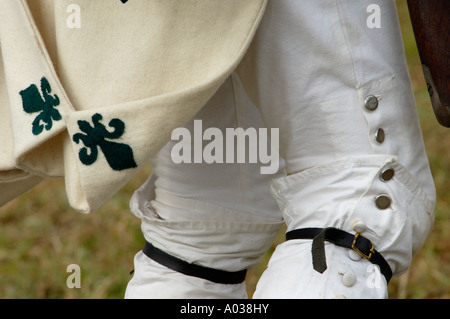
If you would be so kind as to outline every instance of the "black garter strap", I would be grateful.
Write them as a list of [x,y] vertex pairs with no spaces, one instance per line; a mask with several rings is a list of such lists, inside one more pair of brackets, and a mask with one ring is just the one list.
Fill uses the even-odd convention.
[[153,245],[146,241],[144,248],[142,250],[145,255],[151,259],[168,268],[186,275],[200,278],[208,280],[212,282],[223,284],[239,284],[245,281],[247,270],[243,270],[234,272],[230,272],[206,267],[189,263],[174,256],[170,255],[163,251],[153,246]]
[[380,267],[380,271],[385,277],[388,284],[392,276],[392,271],[389,265],[381,254],[375,250],[372,242],[359,233],[351,234],[339,229],[330,227],[331,228],[306,228],[293,230],[286,233],[286,240],[301,239],[313,239],[311,252],[312,252],[313,265],[314,269],[320,273],[322,273],[327,269],[324,246],[324,241],[327,241],[339,246],[349,248],[354,250],[361,256]]

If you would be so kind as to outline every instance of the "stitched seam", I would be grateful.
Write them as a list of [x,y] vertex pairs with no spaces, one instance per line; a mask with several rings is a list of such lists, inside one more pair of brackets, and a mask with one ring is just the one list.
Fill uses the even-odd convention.
[[26,0],[21,1],[22,8],[27,18],[35,36],[38,43],[40,49],[43,55],[49,70],[52,76],[52,80],[54,80],[67,105],[71,111],[76,111],[69,99],[65,90],[62,85],[54,67],[53,63],[49,55],[46,47],[44,43],[41,35],[38,29],[32,16]]
[[[235,121],[237,127],[239,127],[239,121],[237,112],[238,112],[237,108],[236,89],[233,77],[231,74],[230,78],[233,94],[233,98]],[[242,171],[242,165],[238,163],[237,165],[238,169],[239,179],[239,186],[241,202],[243,200]]]
[[[350,41],[343,25],[343,18],[339,2],[339,0],[336,0],[336,7],[337,13],[339,17],[339,23],[341,32],[345,40],[347,49],[348,50],[348,54],[351,60],[352,66],[352,72],[353,74],[356,94],[357,97],[360,102],[362,99],[359,89],[360,85],[358,79],[356,71],[356,65],[355,60],[353,56],[353,52],[351,48]],[[365,120],[366,120],[367,130],[367,135],[370,136],[370,132],[371,132],[370,128],[369,121],[363,111],[360,109]],[[369,139],[369,141],[370,146],[372,150],[376,155],[376,152],[372,144]]]

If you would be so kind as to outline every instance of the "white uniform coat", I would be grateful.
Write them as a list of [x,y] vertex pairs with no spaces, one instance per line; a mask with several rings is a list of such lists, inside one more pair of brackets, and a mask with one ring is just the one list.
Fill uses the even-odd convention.
[[[175,0],[161,1],[101,1],[41,0],[36,1],[14,0],[0,2],[0,42],[2,58],[0,77],[0,106],[2,143],[0,150],[0,204],[7,202],[46,177],[65,177],[68,197],[73,208],[86,213],[94,211],[132,177],[169,139],[173,129],[183,125],[202,107],[236,66],[247,49],[262,16],[266,4],[265,0],[233,1],[205,0],[180,2]],[[81,28],[70,28],[68,7],[75,5],[80,8]]]

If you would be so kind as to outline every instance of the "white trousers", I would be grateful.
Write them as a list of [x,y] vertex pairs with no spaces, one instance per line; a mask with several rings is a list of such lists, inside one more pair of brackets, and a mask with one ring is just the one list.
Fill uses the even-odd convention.
[[[214,127],[225,133],[227,128],[279,128],[279,156],[279,170],[273,174],[261,174],[262,163],[249,163],[247,154],[247,163],[174,163],[172,152],[180,141],[174,140],[168,143],[152,161],[152,177],[134,194],[130,204],[132,212],[142,220],[142,230],[146,240],[167,253],[191,263],[222,270],[236,271],[256,266],[285,222],[288,231],[308,227],[335,227],[352,234],[358,232],[370,240],[387,261],[395,276],[403,273],[410,265],[412,256],[421,248],[433,224],[435,192],[422,138],[404,54],[394,1],[368,0],[358,1],[332,0],[271,0],[252,45],[240,65],[209,102],[186,127],[193,137],[197,133],[193,120],[201,120],[203,130]],[[292,240],[278,246],[257,286],[254,298],[387,298],[387,283],[376,266],[353,251],[330,243],[325,244],[327,269],[322,275],[312,268],[311,240]],[[135,258],[135,273],[127,288],[126,298],[246,298],[245,284],[220,284],[178,273],[161,265],[139,252]],[[192,138],[191,150],[198,149]],[[372,19],[380,18],[378,26]]]

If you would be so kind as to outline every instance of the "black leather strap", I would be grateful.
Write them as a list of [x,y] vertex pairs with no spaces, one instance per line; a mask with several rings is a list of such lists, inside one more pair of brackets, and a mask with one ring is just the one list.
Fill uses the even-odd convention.
[[322,273],[327,269],[326,265],[324,249],[324,241],[327,241],[339,246],[349,248],[354,250],[363,257],[373,263],[380,267],[380,271],[385,277],[388,284],[392,276],[392,271],[389,265],[381,254],[374,249],[374,246],[370,240],[364,237],[360,233],[351,234],[336,228],[304,228],[302,229],[297,229],[286,233],[286,240],[301,239],[313,239],[312,247],[313,265],[314,269],[321,273]]
[[189,276],[197,277],[217,283],[226,284],[238,284],[244,282],[247,270],[243,270],[234,272],[230,272],[206,267],[194,264],[192,264],[173,256],[155,247],[147,241],[144,247],[142,250],[145,255],[162,265],[173,270]]

